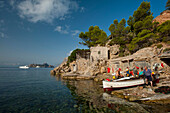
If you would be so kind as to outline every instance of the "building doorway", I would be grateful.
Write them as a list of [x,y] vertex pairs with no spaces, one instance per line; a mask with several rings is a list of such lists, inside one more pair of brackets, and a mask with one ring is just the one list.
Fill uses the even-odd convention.
[[110,50],[108,50],[108,59],[110,59]]

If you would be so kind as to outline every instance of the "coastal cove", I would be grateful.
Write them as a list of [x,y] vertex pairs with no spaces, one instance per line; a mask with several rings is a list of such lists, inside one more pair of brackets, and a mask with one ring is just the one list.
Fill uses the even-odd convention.
[[37,69],[27,69],[27,70],[15,68],[0,68],[0,104],[1,102],[0,111],[1,113],[10,112],[16,113],[21,112],[55,112],[53,113],[62,112],[76,112],[74,113],[83,112],[118,112],[122,111],[129,112],[161,112],[158,110],[163,109],[160,111],[165,112],[169,111],[169,105],[164,106],[160,104],[142,104],[135,102],[130,102],[124,99],[119,98],[115,95],[112,95],[108,92],[104,92],[101,84],[92,80],[65,80],[58,76],[53,76],[49,75],[50,69],[45,68]]
[[170,113],[170,0],[109,0],[105,1],[97,0],[0,0],[0,59],[0,113]]

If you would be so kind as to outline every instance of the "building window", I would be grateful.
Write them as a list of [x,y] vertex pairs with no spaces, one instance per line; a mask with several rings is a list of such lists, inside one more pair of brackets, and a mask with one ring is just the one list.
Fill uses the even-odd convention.
[[100,51],[98,51],[98,54],[100,54]]

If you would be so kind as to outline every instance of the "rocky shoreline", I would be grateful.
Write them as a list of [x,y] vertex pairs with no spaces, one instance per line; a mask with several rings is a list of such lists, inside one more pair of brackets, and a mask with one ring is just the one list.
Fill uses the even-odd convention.
[[[155,91],[154,90],[162,86],[170,86],[170,84],[165,77],[161,77],[160,79],[160,83],[158,83],[156,87],[155,85],[152,90],[150,87],[151,86],[139,86],[125,89],[121,89],[112,91],[105,91],[108,93],[112,96],[116,96],[116,97],[124,99],[131,102],[137,102],[147,104],[154,104],[165,105],[169,105],[170,103],[170,94],[155,93]],[[57,75],[59,76],[64,80],[68,80],[68,81],[72,80],[76,81],[83,80],[92,80],[97,83],[102,87],[102,82],[103,78],[97,77],[99,78],[95,77],[83,76],[84,75],[72,74],[71,73],[69,74]],[[169,75],[168,78],[170,77]],[[166,84],[164,83],[167,82]]]
[[[77,95],[78,96],[77,98],[79,101],[84,100],[83,103],[89,107],[89,109],[98,111],[99,113],[99,109],[104,107],[112,109],[118,112],[127,111],[130,113],[133,112],[137,112],[141,113],[146,112],[155,112],[164,113],[169,111],[170,109],[169,110],[170,105],[168,101],[170,95],[168,94],[154,94],[152,91],[148,90],[149,88],[150,87],[141,89],[140,87],[135,87],[127,89],[116,90],[111,92],[104,92],[104,91],[100,85],[102,85],[98,82],[96,82],[92,80],[68,80],[60,78],[63,82],[64,80],[68,87],[71,91],[73,95]],[[140,93],[144,92],[146,96],[144,96],[142,99],[138,97],[138,98],[135,97],[139,96],[141,95],[132,96],[136,93],[140,94]],[[148,96],[150,97],[145,97]],[[77,107],[79,106],[74,106]],[[162,109],[161,111],[159,110]]]
[[[170,55],[169,50],[170,52],[170,45],[169,45],[162,43],[160,44],[154,45],[150,47],[144,48],[131,55],[130,55],[123,57],[118,57],[119,50],[119,46],[115,45],[110,47],[96,47],[94,53],[94,48],[90,49],[90,53],[86,51],[78,51],[76,54],[76,60],[70,63],[68,63],[68,58],[64,58],[66,59],[57,67],[53,69],[50,73],[53,75],[65,75],[64,77],[67,75],[83,75],[87,77],[89,76],[93,76],[95,78],[101,75],[106,76],[105,78],[110,77],[106,75],[111,75],[116,72],[117,68],[121,68],[123,72],[126,70],[126,67],[130,67],[130,69],[132,69],[136,66],[141,67],[143,67],[147,65],[150,69],[153,69],[156,64],[159,68],[161,63],[162,64],[164,65],[164,68],[159,69],[165,74],[168,73],[169,75],[170,71],[169,62]],[[109,49],[113,51],[111,52],[107,53],[107,55],[100,53],[100,55],[97,54],[96,51],[106,51]],[[110,58],[106,57],[110,54]],[[163,47],[158,47],[161,45]],[[96,57],[94,61],[94,56]]]
[[[108,78],[112,79],[113,70],[116,70],[116,66],[121,67],[124,71],[125,67],[130,66],[135,67],[133,66],[138,65],[140,67],[147,65],[152,69],[152,67],[153,69],[155,64],[163,63],[165,68],[161,68],[160,79],[158,84],[151,91],[151,87],[146,87],[140,86],[132,88],[117,90],[110,92],[110,94],[129,101],[137,101],[142,103],[146,103],[153,104],[153,103],[160,104],[170,104],[170,98],[169,94],[165,94],[155,93],[154,90],[162,86],[170,86],[170,73],[169,60],[170,56],[170,52],[165,52],[165,50],[169,50],[170,46],[170,45],[162,44],[162,47],[160,48],[156,45],[154,45],[150,47],[144,48],[131,55],[124,57],[117,57],[117,53],[115,57],[113,53],[115,53],[119,52],[117,46],[111,47],[113,52],[112,55],[112,59],[105,59],[99,58],[95,60],[92,60],[91,57],[93,53],[94,48],[92,49],[90,54],[84,53],[83,51],[79,51],[76,55],[76,61],[74,61],[68,64],[67,61],[67,57],[62,64],[50,71],[51,75],[59,76],[63,79],[68,80],[93,80],[98,83],[102,85],[102,81]],[[113,67],[110,72],[108,72],[108,67]],[[108,48],[102,48],[104,50]]]

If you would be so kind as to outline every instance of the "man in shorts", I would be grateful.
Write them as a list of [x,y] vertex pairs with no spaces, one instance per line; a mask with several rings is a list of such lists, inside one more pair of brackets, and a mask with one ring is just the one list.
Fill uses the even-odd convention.
[[149,70],[147,66],[145,66],[143,73],[146,78],[146,82],[147,86],[149,81],[151,85],[151,87],[153,87],[152,76],[152,71],[150,69]]

